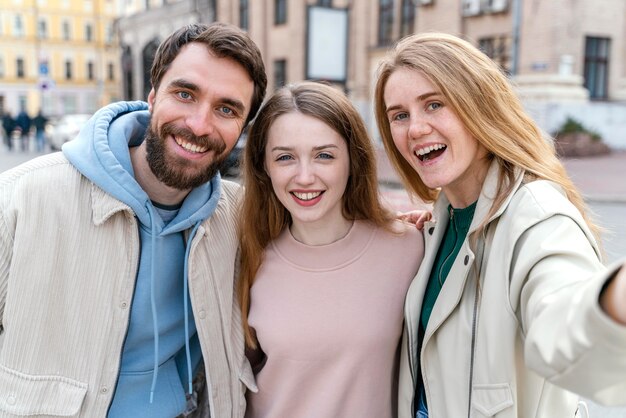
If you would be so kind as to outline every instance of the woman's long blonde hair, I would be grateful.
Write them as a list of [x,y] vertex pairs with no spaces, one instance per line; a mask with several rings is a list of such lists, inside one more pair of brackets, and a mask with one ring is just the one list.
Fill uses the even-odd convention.
[[384,96],[386,84],[391,74],[398,69],[405,68],[417,71],[436,87],[473,137],[486,148],[490,160],[496,160],[500,168],[497,194],[487,219],[494,213],[510,193],[513,186],[516,168],[521,168],[530,179],[546,179],[561,185],[568,198],[578,209],[593,232],[598,237],[598,229],[590,220],[587,208],[581,195],[567,174],[564,167],[557,157],[552,141],[544,136],[536,124],[524,110],[518,97],[507,79],[495,63],[470,43],[452,35],[440,33],[415,34],[401,40],[381,64],[375,90],[375,115],[387,154],[408,189],[427,202],[435,201],[439,190],[428,188],[394,145],[386,110]]
[[274,93],[262,107],[249,131],[243,161],[244,195],[239,225],[241,260],[238,293],[242,314],[242,318],[247,347],[254,348],[258,344],[248,323],[248,316],[250,305],[250,290],[262,261],[266,246],[291,224],[291,218],[289,213],[274,194],[271,181],[265,169],[265,151],[271,126],[282,114],[299,113],[319,119],[338,133],[347,142],[349,158],[349,179],[344,193],[342,210],[344,218],[354,220],[367,220],[380,227],[390,229],[393,216],[382,204],[379,199],[375,150],[360,115],[344,94],[331,86],[312,82],[304,82],[284,87]]

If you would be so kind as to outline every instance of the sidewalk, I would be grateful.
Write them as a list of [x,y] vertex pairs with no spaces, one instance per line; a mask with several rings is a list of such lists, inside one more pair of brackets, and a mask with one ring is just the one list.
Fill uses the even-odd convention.
[[[605,156],[570,159],[562,159],[568,173],[585,198],[588,202],[619,203],[626,203],[626,151],[614,151],[610,154]],[[378,150],[378,175],[381,187],[381,193],[386,201],[398,210],[404,211],[424,207],[423,203],[410,201],[409,196],[388,160],[382,145]]]
[[584,197],[590,202],[605,202],[626,203],[626,151],[614,151],[610,154],[605,156],[591,157],[563,160],[565,166],[574,183],[579,187]]

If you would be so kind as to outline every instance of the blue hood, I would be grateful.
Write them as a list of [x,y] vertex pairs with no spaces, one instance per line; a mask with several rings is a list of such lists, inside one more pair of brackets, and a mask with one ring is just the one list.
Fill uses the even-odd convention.
[[[148,196],[135,179],[128,147],[138,146],[143,141],[145,132],[150,122],[150,114],[148,110],[148,104],[142,101],[113,103],[98,110],[81,130],[77,138],[63,145],[62,150],[65,156],[83,175],[105,191],[132,208],[140,223],[147,227],[151,228],[152,219],[149,208],[151,204]],[[177,216],[165,228],[160,218],[156,216],[156,229],[159,234],[178,232],[192,227],[210,216],[214,210],[219,199],[221,188],[220,177],[218,173],[210,182],[192,190],[186,198]]]

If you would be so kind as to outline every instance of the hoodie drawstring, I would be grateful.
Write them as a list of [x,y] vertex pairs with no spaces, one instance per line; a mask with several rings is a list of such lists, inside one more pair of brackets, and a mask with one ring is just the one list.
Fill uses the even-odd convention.
[[[151,263],[150,284],[150,298],[153,321],[154,349],[154,365],[152,382],[150,392],[150,403],[152,404],[158,376],[159,358],[159,340],[157,310],[155,295],[155,276],[157,257],[155,256],[156,244],[156,226],[154,210],[151,205],[147,205],[148,211],[151,219],[152,231],[151,235],[152,245]],[[192,368],[189,342],[190,338],[189,333],[188,280],[188,263],[191,244],[187,244],[185,251],[185,255],[183,285],[183,296],[185,336],[185,351],[188,379],[188,388],[190,396],[193,392],[192,383]],[[200,225],[200,221],[195,225],[189,237],[189,242],[194,237]]]
[[193,393],[192,388],[192,370],[189,340],[190,340],[189,331],[188,299],[188,263],[190,250],[191,246],[190,243],[197,231],[200,225],[200,221],[195,225],[189,237],[189,243],[186,247],[185,253],[184,274],[184,288],[183,292],[184,304],[184,313],[185,335],[185,345],[188,379],[188,388],[190,396]]
[[158,368],[159,346],[158,323],[155,294],[155,282],[156,258],[155,254],[156,246],[156,225],[154,213],[151,205],[147,205],[148,210],[151,220],[152,229],[151,234],[152,251],[151,258],[150,287],[150,298],[153,323],[154,347],[154,362],[153,375],[150,392],[150,402],[152,405],[155,388],[158,376]]

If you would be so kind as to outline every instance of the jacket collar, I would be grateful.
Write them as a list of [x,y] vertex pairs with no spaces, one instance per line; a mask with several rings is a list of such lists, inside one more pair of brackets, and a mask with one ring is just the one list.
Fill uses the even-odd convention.
[[[524,177],[524,171],[517,166],[514,170],[514,177],[512,191],[507,195],[505,199],[489,219],[486,219],[491,208],[498,193],[498,180],[501,169],[500,165],[495,157],[488,170],[477,204],[473,220],[469,230],[468,235],[475,231],[483,222],[488,223],[499,217],[507,208],[514,195],[514,191],[518,189],[522,182]],[[504,182],[508,181],[505,177]]]
[[[494,159],[491,163],[484,181],[476,207],[473,220],[468,233],[469,234],[476,230],[479,225],[481,225],[487,216],[498,192],[498,179],[500,171],[500,164]],[[445,227],[449,215],[447,209],[450,203],[444,193],[440,192],[439,196],[433,207],[433,212],[434,222],[439,224],[440,227]],[[489,223],[500,216],[508,206],[515,193],[509,193],[499,208],[492,215],[488,220]],[[514,177],[514,184],[512,190],[516,190],[522,182],[524,177],[524,171],[516,166]],[[431,223],[426,224],[425,228]],[[444,218],[446,221],[442,222]]]
[[120,211],[127,211],[134,215],[132,209],[127,205],[112,196],[93,183],[91,183],[92,220],[95,226],[99,226],[105,223],[111,216]]

